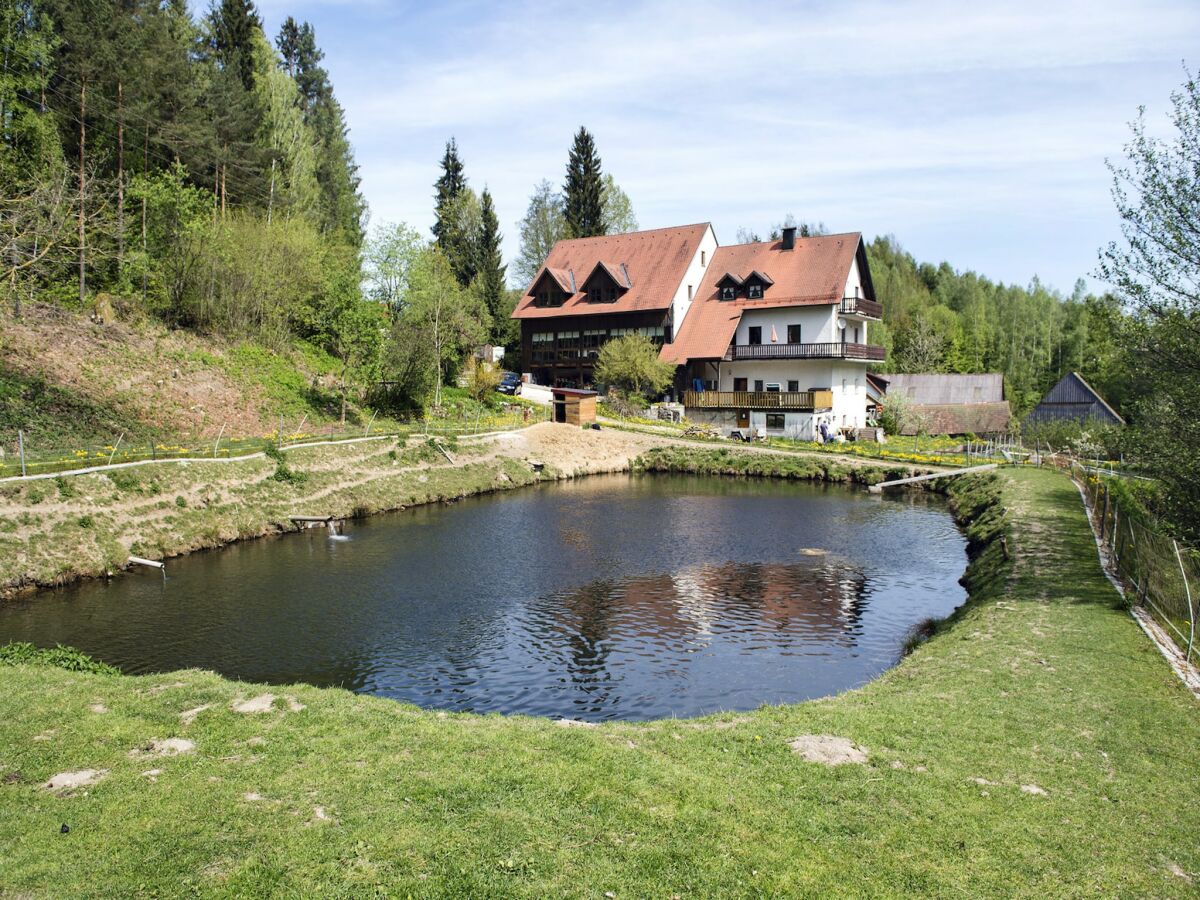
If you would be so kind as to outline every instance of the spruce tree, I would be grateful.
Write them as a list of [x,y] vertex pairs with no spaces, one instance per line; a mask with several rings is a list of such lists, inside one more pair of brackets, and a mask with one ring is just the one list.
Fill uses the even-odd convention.
[[502,260],[501,246],[502,238],[492,196],[486,188],[482,191],[479,233],[476,242],[476,256],[477,282],[483,300],[492,318],[492,338],[494,343],[502,343],[504,334],[504,315],[501,308],[505,299],[505,286],[506,268]]
[[435,183],[435,221],[431,230],[439,247],[446,252],[452,228],[447,221],[454,203],[467,185],[463,165],[459,156],[455,138],[451,137],[447,143],[441,165],[442,173]]
[[252,0],[219,0],[219,4],[215,2],[209,14],[212,46],[216,56],[223,68],[235,69],[247,92],[254,87],[254,61],[253,44],[256,33],[261,31],[261,23]]
[[593,136],[582,126],[575,137],[569,156],[566,181],[564,185],[564,210],[568,229],[572,237],[590,237],[606,234],[603,212],[603,188],[600,158],[597,153]]

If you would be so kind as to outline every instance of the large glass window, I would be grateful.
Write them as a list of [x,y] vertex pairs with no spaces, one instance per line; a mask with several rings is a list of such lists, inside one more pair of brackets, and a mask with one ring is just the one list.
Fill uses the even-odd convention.
[[785,427],[785,415],[781,413],[768,413],[766,416],[766,429],[783,430]]
[[790,344],[797,344],[802,343],[801,330],[801,324],[789,324],[787,327],[787,342]]
[[748,344],[753,345],[761,345],[762,341],[762,326],[750,326],[748,329]]

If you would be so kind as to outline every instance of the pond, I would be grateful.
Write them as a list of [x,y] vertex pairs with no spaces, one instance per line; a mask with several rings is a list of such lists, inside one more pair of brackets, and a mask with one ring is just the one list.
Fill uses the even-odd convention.
[[958,580],[966,565],[965,543],[942,499],[927,494],[871,495],[860,489],[765,480],[645,475],[593,477],[347,522],[342,540],[316,529],[168,561],[166,579],[158,571],[134,571],[108,582],[97,580],[0,606],[0,639],[74,646],[131,674],[197,667],[249,681],[335,685],[445,710],[535,714],[595,721],[684,716],[815,698],[861,685],[897,662],[907,632],[926,617],[947,615],[966,598]]

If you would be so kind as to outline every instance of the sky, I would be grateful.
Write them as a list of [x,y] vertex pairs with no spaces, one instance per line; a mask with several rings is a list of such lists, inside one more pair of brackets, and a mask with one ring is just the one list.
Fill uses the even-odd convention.
[[272,36],[287,15],[312,22],[338,97],[345,107],[372,225],[403,221],[429,234],[433,189],[446,139],[455,136],[471,186],[490,189],[497,205],[507,260],[517,254],[518,224],[537,181],[562,182],[572,136],[582,124],[594,134],[604,167],[629,194],[642,229],[710,221],[721,243],[734,243],[741,227],[766,235],[785,215],[872,237],[891,234],[920,261],[941,262],[1009,283],[1026,284],[1034,277],[1065,293],[1095,270],[1098,248],[1119,235],[1105,159],[1119,160],[1141,104],[1153,132],[1168,135],[1169,94],[1186,79],[1184,64],[1200,68],[1200,3],[1132,0],[1009,2],[670,2],[387,2],[383,0],[259,0],[265,26]]

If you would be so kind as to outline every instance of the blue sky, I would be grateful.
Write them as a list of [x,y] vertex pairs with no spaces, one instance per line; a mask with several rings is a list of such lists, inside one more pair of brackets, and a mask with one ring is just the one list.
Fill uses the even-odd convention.
[[732,243],[741,225],[764,234],[788,212],[836,230],[893,235],[920,260],[939,261],[1023,285],[1034,276],[1066,293],[1095,267],[1098,247],[1117,234],[1104,158],[1119,158],[1139,104],[1164,134],[1169,92],[1184,80],[1183,62],[1200,67],[1200,2],[941,2],[597,3],[500,2],[390,3],[379,0],[262,0],[260,8],[272,36],[287,14],[312,22],[348,119],[373,223],[404,221],[426,233],[432,221],[432,185],[446,138],[456,136],[472,186],[491,188],[505,235],[506,257],[516,254],[518,221],[537,180],[561,181],[572,134],[583,123],[595,134],[604,165],[631,196],[642,228],[711,220],[722,243]]

